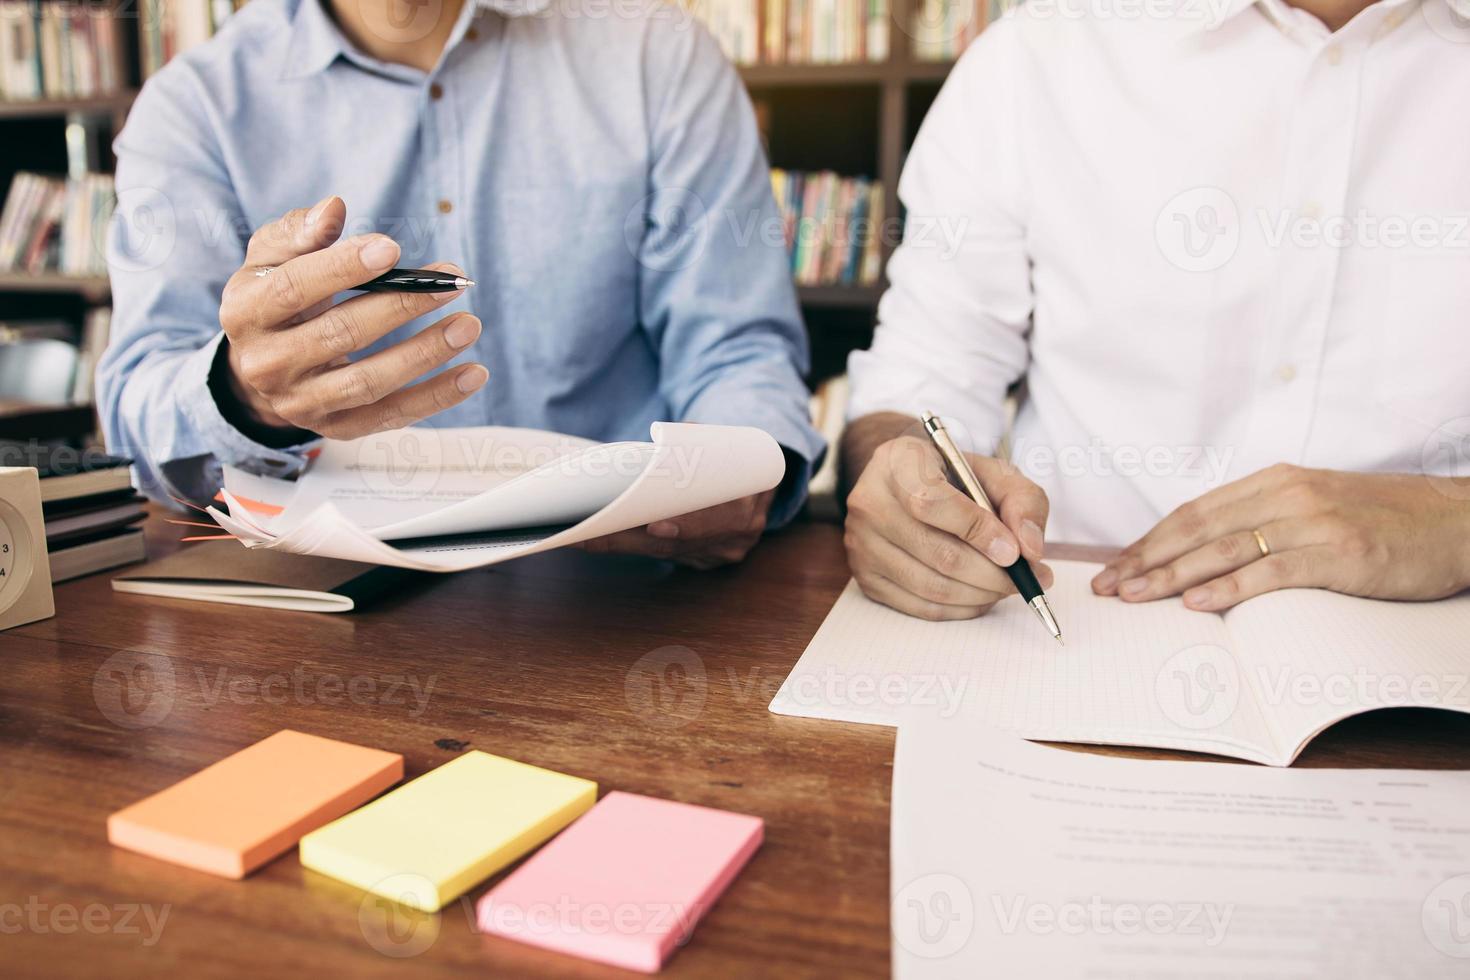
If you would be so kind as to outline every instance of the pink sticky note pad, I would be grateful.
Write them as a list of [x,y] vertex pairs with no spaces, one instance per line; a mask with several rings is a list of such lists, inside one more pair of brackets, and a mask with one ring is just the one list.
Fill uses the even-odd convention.
[[758,818],[714,809],[613,791],[488,893],[477,904],[479,931],[649,974],[657,972],[748,861],[763,841],[763,822]]

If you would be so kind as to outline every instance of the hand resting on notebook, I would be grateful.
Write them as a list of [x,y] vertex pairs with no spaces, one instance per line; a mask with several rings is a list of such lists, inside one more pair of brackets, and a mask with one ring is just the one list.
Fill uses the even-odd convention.
[[[1470,588],[1470,485],[1465,481],[1404,474],[1370,474],[1317,470],[1280,464],[1218,488],[1178,508],[1106,566],[1093,582],[1095,592],[1137,602],[1179,594],[1191,609],[1218,611],[1265,592],[1292,587],[1312,587],[1372,598],[1429,600],[1446,597]],[[1270,554],[1264,554],[1254,532],[1259,531]]]

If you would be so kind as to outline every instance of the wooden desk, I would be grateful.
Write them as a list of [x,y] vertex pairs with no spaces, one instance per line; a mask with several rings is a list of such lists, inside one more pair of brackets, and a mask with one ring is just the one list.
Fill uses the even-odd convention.
[[[435,918],[383,907],[349,887],[307,871],[288,853],[242,883],[225,881],[108,847],[105,815],[283,727],[295,728],[401,752],[412,778],[471,746],[588,778],[613,788],[753,813],[766,820],[767,843],[666,972],[670,976],[879,976],[888,973],[888,818],[893,734],[887,729],[775,717],[765,707],[847,579],[838,529],[806,524],[770,539],[742,567],[704,574],[571,552],[436,580],[363,614],[335,617],[114,595],[105,574],[58,587],[56,618],[0,635],[0,922],[6,973],[65,976],[349,975],[608,976],[616,971],[474,934],[464,899]],[[1361,718],[1333,729],[1309,748],[1300,764],[1470,767],[1470,718],[1400,711]],[[154,558],[174,548],[175,529],[154,518],[148,528]]]

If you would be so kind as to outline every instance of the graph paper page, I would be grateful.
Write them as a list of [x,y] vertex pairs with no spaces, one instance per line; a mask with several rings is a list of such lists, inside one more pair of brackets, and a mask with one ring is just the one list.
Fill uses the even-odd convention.
[[1222,617],[1187,610],[1177,599],[1135,605],[1091,593],[1090,581],[1101,565],[1062,561],[1051,563],[1057,578],[1048,595],[1067,642],[1061,647],[1019,597],[1009,597],[983,618],[961,622],[933,623],[912,618],[867,599],[851,582],[770,705],[775,713],[864,723],[898,725],[910,711],[941,718],[964,714],[1031,738],[1186,749],[1232,755],[1264,762],[1276,761],[1278,751],[1250,691],[1241,683],[1244,676]]

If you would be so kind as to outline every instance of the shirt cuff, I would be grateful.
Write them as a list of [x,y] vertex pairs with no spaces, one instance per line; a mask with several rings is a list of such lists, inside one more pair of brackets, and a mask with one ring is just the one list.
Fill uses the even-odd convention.
[[224,337],[222,331],[187,358],[179,377],[179,403],[198,439],[218,463],[233,466],[263,475],[282,478],[298,474],[305,464],[304,450],[317,439],[306,440],[297,445],[281,448],[267,446],[248,437],[231,424],[221,413],[210,384],[210,377]]

